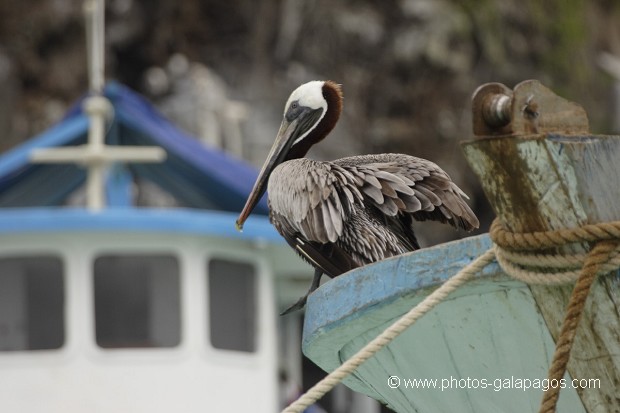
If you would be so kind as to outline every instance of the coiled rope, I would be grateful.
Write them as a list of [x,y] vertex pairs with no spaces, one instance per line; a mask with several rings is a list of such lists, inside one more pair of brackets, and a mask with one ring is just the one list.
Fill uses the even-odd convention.
[[[552,362],[548,372],[548,380],[561,380],[565,374],[576,332],[590,289],[597,275],[605,274],[620,267],[620,221],[587,225],[575,228],[552,231],[525,233],[510,233],[496,219],[492,224],[489,234],[494,243],[493,249],[499,264],[505,272],[515,278],[531,284],[559,284],[577,281],[571,294],[557,342]],[[596,243],[587,254],[540,254],[531,251],[586,242]],[[559,398],[560,386],[550,387],[543,395],[539,413],[552,413],[556,411],[557,402]],[[541,272],[542,267],[556,269],[556,272]]]
[[[561,379],[565,373],[576,331],[590,288],[597,275],[609,272],[620,267],[620,221],[588,225],[575,228],[552,231],[525,233],[512,233],[505,229],[497,218],[491,226],[489,233],[495,245],[462,269],[350,358],[320,381],[282,411],[282,413],[300,413],[319,399],[429,311],[444,300],[451,293],[470,279],[496,258],[504,272],[517,279],[532,284],[562,284],[577,281],[571,295],[549,373],[549,379]],[[541,254],[535,251],[556,248],[572,243],[597,242],[588,254]],[[539,413],[555,413],[560,387],[546,390]]]

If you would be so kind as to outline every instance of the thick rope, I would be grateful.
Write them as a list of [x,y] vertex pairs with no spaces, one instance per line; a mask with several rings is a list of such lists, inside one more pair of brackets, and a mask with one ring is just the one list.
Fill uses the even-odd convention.
[[[579,277],[587,255],[582,253],[571,253],[541,254],[533,251],[552,248],[571,244],[616,239],[620,239],[620,221],[605,223],[585,225],[581,227],[542,232],[522,233],[512,233],[505,229],[497,218],[492,224],[489,233],[493,241],[497,261],[505,272],[514,278],[529,284],[540,284],[551,285],[571,283],[576,281]],[[620,244],[610,253],[609,260],[600,267],[599,274],[607,273],[620,267]]]
[[502,248],[514,250],[537,250],[562,246],[572,243],[595,242],[605,240],[620,239],[620,221],[594,224],[588,224],[580,227],[563,229],[551,231],[524,233],[513,233],[504,228],[499,220],[495,219],[492,224],[489,233],[493,241]]
[[[618,241],[608,241],[598,242],[587,256],[580,276],[571,295],[559,337],[556,343],[556,348],[551,366],[548,375],[549,380],[561,380],[565,374],[577,328],[591,287],[600,269],[609,259],[610,255],[618,246]],[[551,386],[544,394],[539,413],[551,413],[555,412],[561,386]]]
[[[494,249],[498,263],[507,274],[531,284],[559,284],[577,280],[570,298],[562,326],[556,345],[556,348],[548,374],[549,380],[561,380],[566,372],[570,354],[578,326],[590,289],[597,275],[607,273],[620,267],[620,221],[588,225],[577,228],[528,233],[510,233],[496,219],[491,226],[490,235],[495,244]],[[595,246],[586,254],[539,254],[528,251],[552,248],[574,243],[596,242]],[[543,396],[539,413],[555,413],[560,391],[560,386],[550,386]],[[554,268],[560,270],[553,272],[542,269]],[[528,270],[533,267],[539,270]]]
[[493,249],[489,249],[484,253],[435,290],[416,306],[389,327],[350,358],[311,388],[298,399],[282,411],[282,413],[300,413],[318,400],[358,368],[363,363],[392,341],[414,323],[438,304],[445,300],[448,295],[470,279],[492,261],[494,257]]
[[[585,261],[587,254],[538,254],[530,252],[526,253],[517,252],[504,249],[495,244],[493,247],[495,252],[496,258],[503,270],[512,277],[528,284],[553,285],[572,283],[578,279]],[[610,253],[609,260],[600,267],[599,275],[608,273],[620,267],[620,244]],[[549,268],[558,269],[552,273],[548,271]]]

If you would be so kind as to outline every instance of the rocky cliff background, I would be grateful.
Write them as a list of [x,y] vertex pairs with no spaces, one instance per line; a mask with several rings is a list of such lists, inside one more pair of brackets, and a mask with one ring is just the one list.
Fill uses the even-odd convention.
[[[589,114],[593,133],[619,133],[614,99],[615,79],[602,69],[602,53],[620,57],[620,2],[613,0],[388,0],[384,1],[280,0],[186,0],[178,2],[159,0],[108,0],[106,17],[107,59],[106,75],[146,95],[175,122],[211,145],[223,147],[259,166],[273,140],[287,96],[300,82],[328,78],[344,84],[345,114],[331,137],[310,154],[322,159],[362,153],[401,152],[428,158],[443,166],[472,197],[473,208],[481,214],[485,232],[492,215],[460,152],[459,141],[471,137],[469,99],[478,85],[495,80],[510,85],[535,77],[559,94],[584,106]],[[68,105],[87,91],[86,44],[81,0],[0,0],[0,151],[4,151],[60,120]],[[422,230],[428,244],[455,236],[454,232],[440,232]]]

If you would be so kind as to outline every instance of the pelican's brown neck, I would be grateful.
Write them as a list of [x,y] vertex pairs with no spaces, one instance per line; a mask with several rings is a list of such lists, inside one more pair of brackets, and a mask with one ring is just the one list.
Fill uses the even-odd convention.
[[343,105],[343,97],[341,85],[329,80],[324,82],[322,89],[322,94],[327,103],[326,113],[315,128],[298,144],[293,146],[285,160],[297,159],[305,156],[311,147],[325,138],[332,130],[335,126],[341,114]]

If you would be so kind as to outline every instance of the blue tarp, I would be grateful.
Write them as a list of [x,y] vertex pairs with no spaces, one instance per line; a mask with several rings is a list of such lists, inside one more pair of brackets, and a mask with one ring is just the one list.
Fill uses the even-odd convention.
[[[114,108],[113,119],[106,136],[106,144],[111,145],[128,145],[161,146],[167,153],[167,158],[163,163],[141,164],[130,164],[122,168],[133,178],[148,179],[175,197],[182,206],[236,212],[241,210],[257,175],[256,168],[218,149],[208,148],[197,140],[176,127],[155,110],[144,98],[122,85],[112,83],[106,86],[104,94],[111,102]],[[85,170],[75,165],[69,164],[63,165],[33,164],[28,160],[32,149],[39,148],[78,145],[86,143],[88,121],[79,101],[59,123],[36,137],[0,156],[0,207],[29,207],[62,205],[69,194],[85,182]],[[115,174],[110,174],[107,184],[108,193],[123,193],[123,189],[114,189],[113,185],[128,185],[127,180],[113,178]],[[267,214],[267,206],[264,198],[254,212],[261,214]]]

